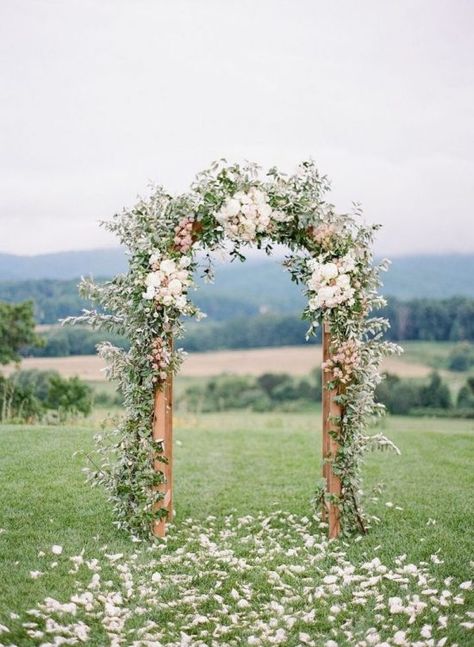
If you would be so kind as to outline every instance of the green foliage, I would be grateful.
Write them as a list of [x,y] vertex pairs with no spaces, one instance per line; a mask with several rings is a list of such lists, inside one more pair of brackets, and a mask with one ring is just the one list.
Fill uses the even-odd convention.
[[384,380],[376,387],[376,397],[379,402],[383,403],[389,412],[393,414],[406,415],[415,407],[419,406],[420,400],[419,385],[409,380],[403,380],[398,376],[390,374],[386,374]]
[[474,410],[474,377],[469,377],[465,385],[461,388],[458,394],[457,401],[457,407],[461,409]]
[[70,417],[80,414],[87,415],[91,412],[92,404],[92,389],[84,382],[76,377],[67,379],[62,377],[55,371],[28,370],[15,372],[8,379],[0,375],[0,420],[5,421],[23,421],[36,422],[42,420],[53,411],[58,421],[63,421]]
[[26,302],[17,304],[11,304],[0,302],[0,364],[6,364],[10,362],[16,362],[20,360],[20,356],[19,352],[22,347],[28,344],[35,344],[39,343],[34,331],[35,325],[33,313],[33,304],[30,300]]
[[30,298],[34,303],[34,313],[37,323],[53,324],[57,323],[59,319],[78,314],[91,304],[77,293],[77,280],[59,280],[43,279],[39,280],[13,281],[0,281],[0,299],[10,303],[16,303]]
[[83,327],[55,327],[39,334],[43,342],[40,348],[30,346],[23,349],[22,355],[26,357],[60,357],[95,354],[98,345],[104,342],[109,342],[121,348],[128,349],[129,344],[124,337],[110,332],[100,331],[96,331]]
[[453,371],[464,372],[469,370],[474,364],[474,345],[467,343],[462,343],[456,345],[449,354],[448,361],[448,368]]
[[416,299],[404,302],[393,299],[382,310],[383,315],[389,319],[391,326],[387,336],[393,340],[448,341],[474,341],[474,298],[455,297],[447,299]]
[[[423,383],[410,379],[404,379],[392,374],[386,374],[384,380],[377,386],[376,393],[377,400],[385,405],[388,411],[393,414],[406,415],[415,413],[420,414],[424,412],[435,414],[441,411],[450,411],[452,406],[451,394],[447,385],[443,382],[438,372],[432,372],[427,383]],[[466,407],[465,399],[460,406],[458,397],[458,406]],[[455,411],[452,415],[457,415]]]
[[443,383],[439,373],[433,372],[430,377],[429,383],[421,387],[420,392],[420,407],[433,408],[447,409],[451,407],[451,397],[449,389],[447,385]]

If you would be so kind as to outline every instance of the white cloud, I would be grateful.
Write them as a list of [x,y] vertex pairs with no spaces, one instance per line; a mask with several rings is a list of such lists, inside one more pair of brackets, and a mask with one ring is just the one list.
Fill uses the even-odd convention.
[[345,210],[352,199],[364,203],[368,218],[386,225],[379,239],[380,252],[474,250],[470,221],[474,156],[474,93],[471,39],[474,10],[470,2],[426,0],[381,3],[375,1],[328,3],[311,0],[268,0],[225,3],[216,1],[112,0],[3,0],[0,10],[0,69],[5,97],[0,103],[2,129],[0,153],[0,198],[1,250],[25,253],[113,244],[96,226],[98,219],[107,218],[145,189],[150,178],[176,190],[184,190],[195,173],[215,158],[249,159],[290,168],[299,160],[312,155],[333,180],[335,202]]

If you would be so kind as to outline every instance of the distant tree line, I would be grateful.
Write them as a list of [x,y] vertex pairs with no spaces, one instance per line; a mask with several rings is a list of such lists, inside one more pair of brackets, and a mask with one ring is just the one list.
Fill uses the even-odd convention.
[[[454,297],[446,299],[415,299],[404,301],[389,297],[387,306],[381,313],[389,318],[391,325],[390,338],[394,340],[474,341],[474,299],[466,297]],[[208,314],[208,320],[200,325],[203,337],[201,346],[209,345],[209,331],[204,332],[204,325],[220,322],[222,328],[213,329],[219,338],[221,347],[236,347],[234,337],[246,335],[240,330],[242,324],[253,329],[242,342],[247,347],[256,330],[262,331],[266,322],[276,330],[281,327],[288,339],[287,344],[300,344],[305,332],[305,324],[300,321],[298,312],[288,314],[286,305],[282,300],[281,311],[274,304],[266,320],[260,313],[258,295],[253,294],[247,299],[240,294],[214,293],[206,287],[193,293],[193,298],[200,308]],[[83,308],[89,308],[91,304],[82,299],[77,292],[77,280],[31,280],[27,281],[0,281],[0,301],[15,303],[30,300],[34,302],[35,321],[40,324],[56,324],[60,318],[79,314]],[[197,342],[193,331],[188,334],[190,345]],[[277,323],[278,316],[282,321]],[[297,289],[293,286],[289,286],[293,290]]]
[[[177,400],[177,407],[195,413],[245,409],[262,412],[275,410],[294,411],[320,406],[322,393],[321,374],[320,369],[315,369],[306,377],[294,377],[285,373],[267,373],[258,377],[229,375],[219,376],[191,384],[182,392]],[[463,417],[474,418],[474,376],[468,379],[454,399],[449,388],[437,372],[433,372],[426,380],[405,379],[388,373],[376,389],[376,399],[385,405],[389,413],[397,415],[420,415]]]
[[[186,351],[201,352],[216,350],[246,348],[258,348],[302,345],[305,341],[305,336],[308,324],[297,316],[287,315],[260,315],[253,317],[240,317],[221,322],[209,321],[191,323],[187,326],[185,338],[178,342]],[[20,353],[25,357],[66,357],[70,355],[91,355],[95,353],[97,344],[106,340],[122,348],[128,349],[128,342],[124,337],[79,327],[55,327],[40,333],[41,344],[23,345]],[[443,367],[456,371],[468,371],[474,364],[474,352],[471,340],[456,344]],[[406,338],[400,336],[400,330],[395,329],[388,332],[388,338],[398,341]],[[311,338],[308,343],[320,343],[321,337],[320,331],[316,336]],[[430,339],[427,328],[423,337],[407,337],[407,339]],[[474,335],[460,338],[474,340]],[[446,341],[442,338],[435,337],[441,341]],[[456,339],[456,335],[447,339]],[[468,321],[466,327],[472,324]]]
[[454,297],[441,300],[425,299],[416,299],[408,301],[400,301],[394,298],[388,299],[388,304],[381,313],[389,319],[391,326],[388,336],[393,340],[448,341],[474,341],[474,299],[462,297]]

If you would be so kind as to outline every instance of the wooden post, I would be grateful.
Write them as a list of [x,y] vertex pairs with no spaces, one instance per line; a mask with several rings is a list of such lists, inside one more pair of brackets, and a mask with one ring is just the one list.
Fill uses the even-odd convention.
[[172,473],[173,469],[172,422],[172,395],[173,391],[172,376],[171,373],[167,378],[162,388],[155,390],[153,427],[152,432],[153,441],[163,441],[163,454],[160,454],[168,460],[165,463],[155,459],[154,469],[164,473],[165,481],[156,488],[165,494],[164,499],[157,503],[157,509],[165,508],[167,511],[167,516],[155,521],[153,527],[153,534],[158,537],[164,537],[166,533],[166,523],[171,521],[173,516],[173,492]]
[[[332,379],[332,372],[323,369],[322,374],[323,396],[322,394],[323,406],[322,443],[323,465],[323,477],[326,481],[326,488],[329,495],[341,496],[341,483],[339,477],[333,472],[332,463],[337,453],[339,446],[337,439],[332,436],[339,433],[339,426],[331,419],[342,417],[342,408],[333,398],[338,395],[337,389],[328,390],[327,385]],[[330,501],[324,501],[322,514],[323,520],[327,520],[329,525],[329,538],[335,538],[339,536],[341,530],[339,508]],[[331,337],[329,325],[324,322],[323,329],[323,363],[330,358]]]

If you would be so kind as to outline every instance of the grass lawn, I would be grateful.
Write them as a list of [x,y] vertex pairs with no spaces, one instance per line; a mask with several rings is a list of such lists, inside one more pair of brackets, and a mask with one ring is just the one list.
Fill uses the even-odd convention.
[[[70,573],[72,556],[96,557],[100,560],[105,591],[120,579],[115,561],[105,554],[124,554],[116,560],[132,570],[135,583],[151,580],[150,566],[162,571],[167,582],[151,595],[127,621],[130,636],[144,619],[166,627],[170,636],[176,634],[176,641],[148,642],[152,645],[244,645],[248,644],[323,645],[330,639],[336,644],[410,644],[432,629],[434,643],[447,637],[446,645],[473,645],[473,632],[465,625],[468,590],[460,590],[458,585],[472,578],[473,541],[474,449],[474,421],[393,418],[383,421],[384,431],[400,447],[402,455],[372,454],[364,470],[369,512],[381,519],[366,536],[356,541],[313,544],[306,538],[320,530],[310,518],[313,486],[320,473],[320,420],[312,414],[224,414],[176,418],[175,479],[176,522],[167,544],[149,551],[114,529],[108,505],[102,492],[85,485],[81,468],[86,460],[73,452],[93,448],[91,428],[0,426],[0,563],[0,622],[12,630],[0,636],[0,645],[54,644],[51,635],[40,638],[41,618],[38,627],[22,627],[20,623],[33,620],[24,614],[48,596],[66,602],[75,591],[86,591],[94,565]],[[423,578],[399,584],[389,581],[356,586],[375,588],[381,596],[418,594],[427,599],[428,610],[409,623],[408,614],[377,610],[377,600],[355,605],[354,583],[337,591],[330,582],[324,584],[324,573],[339,575],[341,564],[353,564],[356,573],[370,571],[364,564],[375,557],[394,570],[400,555],[406,555],[399,564],[410,563],[429,573],[428,587],[437,593],[422,593]],[[85,645],[114,645],[102,616],[85,613],[92,628]],[[186,590],[196,591],[193,601],[185,601],[189,614],[175,606]],[[306,603],[326,610],[314,620],[305,618]],[[223,606],[221,625],[229,626],[223,634],[214,620],[221,611],[212,605]],[[406,643],[394,642],[395,629],[407,632]],[[281,614],[271,634],[257,623],[271,624]],[[63,554],[55,557],[50,550],[56,544],[63,546]],[[119,644],[142,645],[135,636]],[[213,601],[208,596],[213,587],[222,594]],[[373,487],[382,480],[384,487],[380,494],[374,493]],[[283,578],[278,586],[269,586],[269,578]],[[447,628],[437,624],[439,615],[447,618]],[[380,634],[378,643],[369,637],[372,630]],[[343,610],[330,610],[333,598]],[[227,548],[217,555],[218,541]],[[20,613],[20,618],[11,620],[10,612]],[[230,605],[236,604],[234,624]],[[239,600],[248,597],[251,609]],[[179,629],[193,640],[180,638]],[[308,590],[320,591],[314,600]],[[289,608],[297,620],[289,622]],[[190,618],[204,618],[193,626]],[[30,571],[43,573],[34,579]],[[232,553],[234,561],[222,557]],[[451,602],[459,594],[463,601]]]

